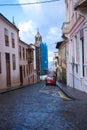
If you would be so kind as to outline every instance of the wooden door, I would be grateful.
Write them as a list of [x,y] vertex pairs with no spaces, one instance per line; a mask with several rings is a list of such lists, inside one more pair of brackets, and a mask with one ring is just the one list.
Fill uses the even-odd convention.
[[7,87],[10,87],[11,85],[11,80],[10,67],[10,54],[8,53],[6,53],[6,77],[7,83]]

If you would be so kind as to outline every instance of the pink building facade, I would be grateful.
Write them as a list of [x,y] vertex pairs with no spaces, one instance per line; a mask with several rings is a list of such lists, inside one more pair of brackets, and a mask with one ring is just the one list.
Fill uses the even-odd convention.
[[87,31],[87,1],[85,0],[65,0],[66,8],[66,22],[63,23],[62,30],[62,36],[66,42],[66,47],[67,65],[67,85],[69,86],[85,92],[87,92],[87,50]]
[[24,85],[33,84],[35,83],[35,79],[34,68],[34,50],[32,46],[27,44],[24,42],[20,40],[19,41],[19,65],[20,79],[20,85]]
[[1,91],[8,89],[18,87],[20,85],[19,76],[19,61],[18,46],[19,40],[18,35],[19,37],[19,31],[15,25],[14,25],[10,22],[1,14],[0,15],[0,90],[3,90]]
[[33,61],[34,65],[34,84],[37,83],[37,78],[36,65],[36,48],[34,44],[30,44],[30,45],[33,49],[33,53],[34,61],[33,59],[34,63]]
[[19,39],[19,29],[17,27],[1,14],[0,15],[0,92],[3,92],[12,89],[18,88],[22,86],[33,84],[37,82],[36,72],[35,65],[36,62],[34,61],[36,60],[34,54],[35,56],[35,51],[34,46],[27,44]]

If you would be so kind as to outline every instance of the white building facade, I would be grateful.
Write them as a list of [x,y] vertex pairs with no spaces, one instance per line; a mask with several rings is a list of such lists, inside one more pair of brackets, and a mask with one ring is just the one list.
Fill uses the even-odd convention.
[[65,0],[66,8],[66,22],[63,23],[62,30],[62,35],[66,42],[66,47],[67,65],[67,85],[71,87],[75,88],[84,92],[87,92],[87,50],[86,52],[87,48],[87,0]]

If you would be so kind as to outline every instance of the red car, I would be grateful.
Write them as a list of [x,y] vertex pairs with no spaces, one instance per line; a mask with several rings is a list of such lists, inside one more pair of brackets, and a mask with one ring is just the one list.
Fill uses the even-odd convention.
[[45,80],[46,85],[56,85],[56,76],[53,74],[48,74]]

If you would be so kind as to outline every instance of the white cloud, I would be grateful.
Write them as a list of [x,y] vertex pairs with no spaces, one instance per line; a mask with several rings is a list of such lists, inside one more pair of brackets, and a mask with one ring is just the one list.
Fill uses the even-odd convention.
[[[40,4],[36,5],[37,4],[30,4],[26,5],[21,5],[24,10],[24,11],[28,12],[29,11],[34,11],[32,12],[36,11],[39,12],[40,10]],[[22,0],[18,0],[20,4],[23,3],[29,3],[40,2],[40,0],[24,0],[26,1]]]
[[19,24],[19,31],[20,29],[19,34],[20,38],[23,38],[21,39],[28,43],[32,43],[33,42],[34,44],[34,38],[36,34],[36,29],[37,25],[33,22],[31,21],[33,20],[28,20],[30,21],[24,22]]
[[61,31],[62,30],[58,29],[58,27],[51,27],[48,32],[47,37],[46,37],[48,41],[52,42],[51,43],[55,42],[55,41],[60,39],[61,37]]
[[[42,8],[40,4],[31,4],[27,5],[21,5],[24,11],[27,15],[29,19],[35,20],[36,22],[43,23],[44,21],[44,14]],[[40,2],[40,0],[24,0],[26,1],[22,0],[19,0],[19,3],[29,3]]]
[[[22,5],[20,6],[22,7],[24,12],[27,14],[28,18],[29,18],[38,22],[39,22],[40,26],[42,24],[49,24],[59,22],[60,20],[61,19],[65,16],[64,13],[65,11],[64,0],[61,0],[61,1],[50,3],[40,4],[36,4]],[[26,1],[22,0],[18,0],[19,3],[30,3],[39,2],[41,1],[42,3],[42,0],[24,0]],[[63,17],[61,17],[62,15]]]
[[49,31],[46,37],[46,41],[48,46],[48,50],[52,52],[55,52],[56,50],[56,41],[57,43],[60,39],[61,41],[61,30],[60,30],[56,27],[51,27],[49,30]]

